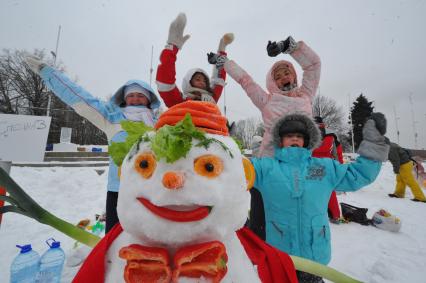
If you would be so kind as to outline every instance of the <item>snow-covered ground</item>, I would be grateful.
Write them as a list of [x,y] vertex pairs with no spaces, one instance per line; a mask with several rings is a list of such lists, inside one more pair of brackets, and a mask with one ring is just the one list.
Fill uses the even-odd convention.
[[[371,218],[374,212],[382,208],[399,217],[403,223],[400,233],[394,233],[380,230],[372,226],[364,226],[354,223],[335,225],[331,223],[332,235],[332,260],[329,265],[362,281],[369,282],[383,282],[392,283],[406,282],[414,283],[426,282],[425,272],[426,268],[426,204],[413,202],[409,200],[412,196],[411,191],[407,189],[406,199],[398,199],[390,198],[386,195],[394,191],[394,176],[390,163],[385,163],[379,176],[373,184],[358,192],[343,194],[338,196],[339,201],[344,202],[357,206],[369,208],[368,217]],[[106,193],[107,172],[99,176],[93,167],[79,168],[66,168],[58,167],[46,168],[12,167],[11,175],[22,188],[42,206],[57,216],[72,223],[76,223],[83,218],[93,218],[95,214],[103,212]],[[66,253],[72,248],[75,241],[55,230],[26,217],[11,213],[7,213],[4,217],[0,229],[0,282],[8,281],[10,263],[19,250],[14,245],[31,243],[34,249],[40,253],[44,252],[47,248],[44,240],[53,237],[60,242]],[[78,268],[65,267],[62,282],[70,282]]]

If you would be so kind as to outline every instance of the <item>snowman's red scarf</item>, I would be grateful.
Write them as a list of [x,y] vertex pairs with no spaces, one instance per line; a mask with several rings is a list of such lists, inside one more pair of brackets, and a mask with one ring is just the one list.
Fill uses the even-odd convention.
[[[243,228],[236,232],[239,239],[252,263],[257,266],[258,274],[262,282],[267,283],[279,282],[288,283],[298,282],[295,271],[294,265],[290,257],[285,253],[267,244],[259,238],[247,228]],[[105,274],[105,257],[109,248],[113,242],[123,230],[120,224],[116,224],[111,230],[95,247],[84,262],[82,266],[72,282],[75,283],[84,283],[88,282],[95,283],[103,283]]]

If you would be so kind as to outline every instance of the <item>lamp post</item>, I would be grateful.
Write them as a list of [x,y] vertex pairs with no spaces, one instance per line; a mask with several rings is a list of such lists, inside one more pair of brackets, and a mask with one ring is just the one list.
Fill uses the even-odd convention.
[[[56,67],[56,62],[58,51],[59,42],[61,29],[61,25],[59,25],[57,37],[55,52],[51,51],[51,53],[53,57],[54,61],[53,62],[54,67]],[[51,93],[49,92],[48,96],[48,100],[46,116],[50,116],[51,100]]]
[[152,81],[153,65],[153,46],[152,44],[151,53],[151,57],[150,72],[150,86],[151,88]]
[[353,125],[352,114],[350,105],[351,99],[350,93],[348,94],[349,110],[349,117],[350,123],[351,135],[352,149],[352,153],[355,153],[354,140]]
[[226,117],[227,112],[226,103],[226,84],[223,88],[223,93],[224,109],[224,116]]
[[414,111],[412,98],[412,94],[410,91],[409,99],[411,108],[412,120],[412,124],[414,135],[414,145],[416,150],[418,148],[418,144],[417,141],[418,135],[416,127],[416,123],[419,123],[415,120]]
[[400,138],[399,140],[400,134],[398,126],[398,122],[399,118],[397,115],[395,106],[393,106],[394,113],[395,119],[395,123],[397,134],[397,141],[399,145],[400,142]]

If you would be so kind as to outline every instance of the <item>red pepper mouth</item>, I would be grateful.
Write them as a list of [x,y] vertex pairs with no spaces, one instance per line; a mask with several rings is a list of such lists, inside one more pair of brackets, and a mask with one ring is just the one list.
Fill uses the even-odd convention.
[[[140,197],[141,198],[137,198],[146,208],[154,214],[162,218],[175,222],[190,222],[202,220],[208,216],[212,208],[211,206],[171,206],[167,207],[157,206],[152,203],[148,200],[144,198]],[[170,208],[173,207],[174,209]]]

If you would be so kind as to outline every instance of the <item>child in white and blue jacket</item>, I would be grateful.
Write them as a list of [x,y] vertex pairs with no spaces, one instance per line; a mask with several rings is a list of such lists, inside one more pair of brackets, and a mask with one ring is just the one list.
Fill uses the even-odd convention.
[[[302,114],[290,114],[277,121],[273,129],[273,136],[275,148],[274,157],[255,158],[251,160],[255,169],[256,177],[254,186],[260,191],[264,202],[266,231],[266,242],[288,254],[303,257],[324,264],[328,264],[331,258],[330,231],[327,210],[329,198],[333,190],[340,191],[355,191],[373,182],[380,171],[382,162],[387,159],[389,148],[384,136],[386,129],[386,121],[384,115],[380,113],[373,113],[372,117],[365,124],[363,131],[363,140],[358,149],[359,156],[355,162],[348,164],[341,164],[333,159],[312,157],[311,152],[320,142],[321,136],[318,127],[312,119]],[[323,282],[321,278],[306,273],[298,272],[299,282]]]
[[[124,120],[143,122],[149,126],[153,126],[157,119],[155,114],[160,106],[160,102],[154,91],[146,82],[139,80],[130,80],[120,87],[109,101],[102,101],[92,95],[80,86],[74,83],[62,73],[49,66],[37,58],[32,56],[27,56],[26,61],[28,66],[43,79],[43,81],[50,90],[65,103],[72,108],[80,115],[105,132],[109,142],[123,142],[127,136],[126,132],[122,130],[120,122]],[[119,186],[118,168],[110,157],[107,190],[108,190],[106,204],[106,234],[118,221],[116,209]]]

